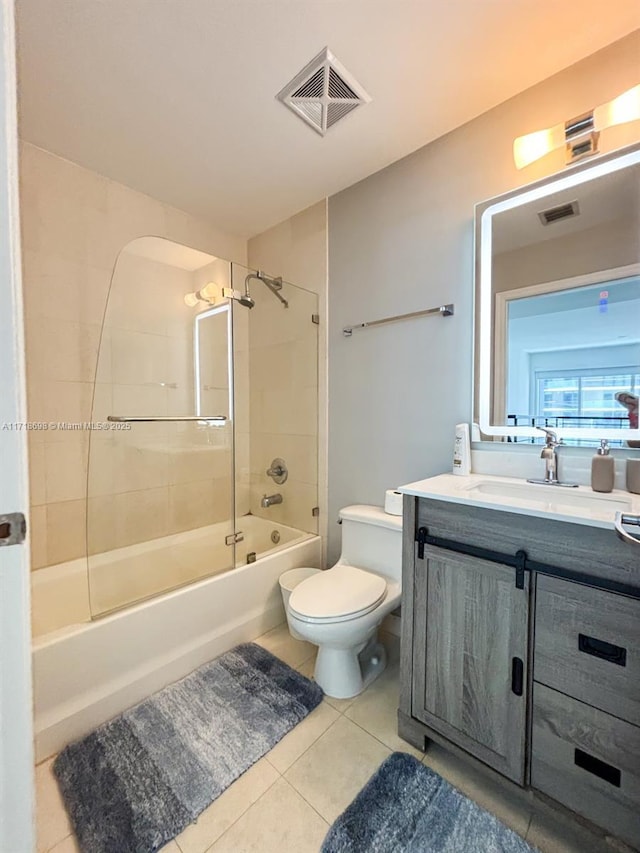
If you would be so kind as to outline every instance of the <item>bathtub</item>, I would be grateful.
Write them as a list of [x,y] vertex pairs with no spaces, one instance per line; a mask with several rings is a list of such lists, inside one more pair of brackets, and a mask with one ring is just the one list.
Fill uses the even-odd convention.
[[[237,521],[245,539],[236,545],[236,567],[210,575],[213,566],[228,564],[229,547],[222,544],[229,525],[212,525],[91,557],[92,600],[102,612],[115,611],[91,621],[86,560],[77,560],[33,572],[32,597],[34,635],[33,664],[36,760],[40,761],[108,719],[238,643],[255,638],[285,620],[277,578],[288,569],[304,566],[321,567],[321,537],[250,515]],[[137,598],[139,603],[126,607],[120,591],[124,580],[128,596]],[[169,580],[176,589],[165,593]]]

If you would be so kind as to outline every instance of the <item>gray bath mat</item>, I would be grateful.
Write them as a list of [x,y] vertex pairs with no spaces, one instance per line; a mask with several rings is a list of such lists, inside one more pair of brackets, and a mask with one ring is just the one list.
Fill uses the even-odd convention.
[[54,771],[83,853],[152,853],[174,838],[232,783],[322,701],[322,689],[259,646],[244,643],[105,724],[85,738],[64,748],[54,763]]
[[389,756],[347,809],[332,825],[323,843],[322,853],[532,853],[534,849],[497,819],[454,788],[440,776],[408,754],[396,752]]

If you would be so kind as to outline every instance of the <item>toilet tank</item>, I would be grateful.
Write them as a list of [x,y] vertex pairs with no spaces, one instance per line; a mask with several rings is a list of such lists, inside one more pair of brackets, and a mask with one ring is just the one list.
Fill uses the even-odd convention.
[[365,505],[356,505],[342,508],[340,515],[342,526],[342,549],[340,561],[387,576],[400,581],[402,570],[402,517],[387,514],[381,507]]

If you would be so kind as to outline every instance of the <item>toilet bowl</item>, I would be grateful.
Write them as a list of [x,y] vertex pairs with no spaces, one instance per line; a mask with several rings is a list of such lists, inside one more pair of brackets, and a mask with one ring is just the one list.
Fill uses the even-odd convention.
[[314,677],[327,695],[337,698],[350,698],[360,693],[384,670],[387,661],[385,648],[377,639],[377,631],[383,619],[399,605],[401,595],[402,519],[385,513],[381,507],[357,505],[344,508],[340,513],[342,525],[342,553],[336,565],[303,581],[294,588],[288,602],[287,615],[290,628],[300,637],[319,646]]

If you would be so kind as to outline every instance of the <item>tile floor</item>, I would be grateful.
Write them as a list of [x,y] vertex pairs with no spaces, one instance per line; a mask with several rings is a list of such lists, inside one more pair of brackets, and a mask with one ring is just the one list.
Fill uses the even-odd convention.
[[[353,700],[325,699],[320,706],[219,797],[194,823],[162,850],[167,853],[317,853],[331,822],[341,813],[381,763],[395,749],[423,756],[396,735],[399,640],[389,634],[382,636],[391,658],[387,670],[369,689]],[[527,794],[516,793],[432,743],[423,760],[463,792],[496,815],[544,853],[615,853],[627,848],[603,838]],[[38,853],[78,853],[51,769],[52,759],[36,767]],[[307,676],[312,676],[315,650],[312,645],[292,639],[284,624],[255,640]]]

